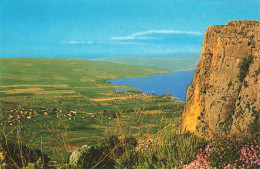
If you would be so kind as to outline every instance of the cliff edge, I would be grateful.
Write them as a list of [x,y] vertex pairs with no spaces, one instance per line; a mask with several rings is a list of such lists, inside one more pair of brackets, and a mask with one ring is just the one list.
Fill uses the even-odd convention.
[[222,26],[212,26],[208,28],[205,34],[199,63],[198,64],[192,82],[187,90],[186,97],[186,103],[184,112],[182,118],[182,133],[189,132],[203,137],[210,138],[215,134],[248,134],[255,129],[259,131],[259,109],[260,101],[259,96],[260,60],[260,22],[248,20],[246,21],[231,21]]

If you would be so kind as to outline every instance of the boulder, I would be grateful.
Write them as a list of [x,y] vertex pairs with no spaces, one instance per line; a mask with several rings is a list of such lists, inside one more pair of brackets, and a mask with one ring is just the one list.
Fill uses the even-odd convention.
[[83,146],[72,152],[69,158],[69,165],[73,167],[78,167],[80,160],[82,160],[83,157],[85,153],[87,153],[91,148],[91,146],[85,145],[83,145]]

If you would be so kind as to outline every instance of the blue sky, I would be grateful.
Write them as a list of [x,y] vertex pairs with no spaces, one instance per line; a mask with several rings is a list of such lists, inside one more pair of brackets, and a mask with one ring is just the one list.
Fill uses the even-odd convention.
[[222,25],[231,20],[260,20],[260,1],[254,0],[188,0],[0,0],[0,57],[66,57],[85,58],[110,56],[129,55],[144,55],[167,54],[178,52],[200,52],[204,33],[207,27],[211,25]]

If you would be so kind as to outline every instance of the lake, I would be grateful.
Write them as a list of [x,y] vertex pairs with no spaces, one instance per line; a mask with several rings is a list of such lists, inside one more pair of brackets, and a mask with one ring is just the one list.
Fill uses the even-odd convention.
[[[190,70],[192,71],[181,71],[173,72],[165,74],[157,74],[145,77],[130,78],[118,79],[113,79],[108,81],[110,82],[117,85],[124,85],[134,87],[139,89],[143,92],[147,94],[151,94],[153,93],[157,95],[161,95],[166,94],[169,92],[172,96],[176,97],[181,101],[185,101],[186,93],[187,88],[192,81],[195,70]],[[117,90],[120,91],[120,89]]]

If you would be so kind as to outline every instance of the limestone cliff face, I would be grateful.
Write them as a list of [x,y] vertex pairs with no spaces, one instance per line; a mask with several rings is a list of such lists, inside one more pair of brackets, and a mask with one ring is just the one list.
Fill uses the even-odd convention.
[[259,90],[260,86],[259,82],[260,74],[260,21],[231,21],[223,26],[212,26],[208,28],[205,34],[202,49],[200,60],[197,66],[192,83],[187,89],[186,98],[186,105],[183,115],[182,132],[190,132],[205,137],[210,138],[213,134],[221,132],[238,133],[242,133],[247,134],[252,125],[259,124],[259,120],[260,94]]

